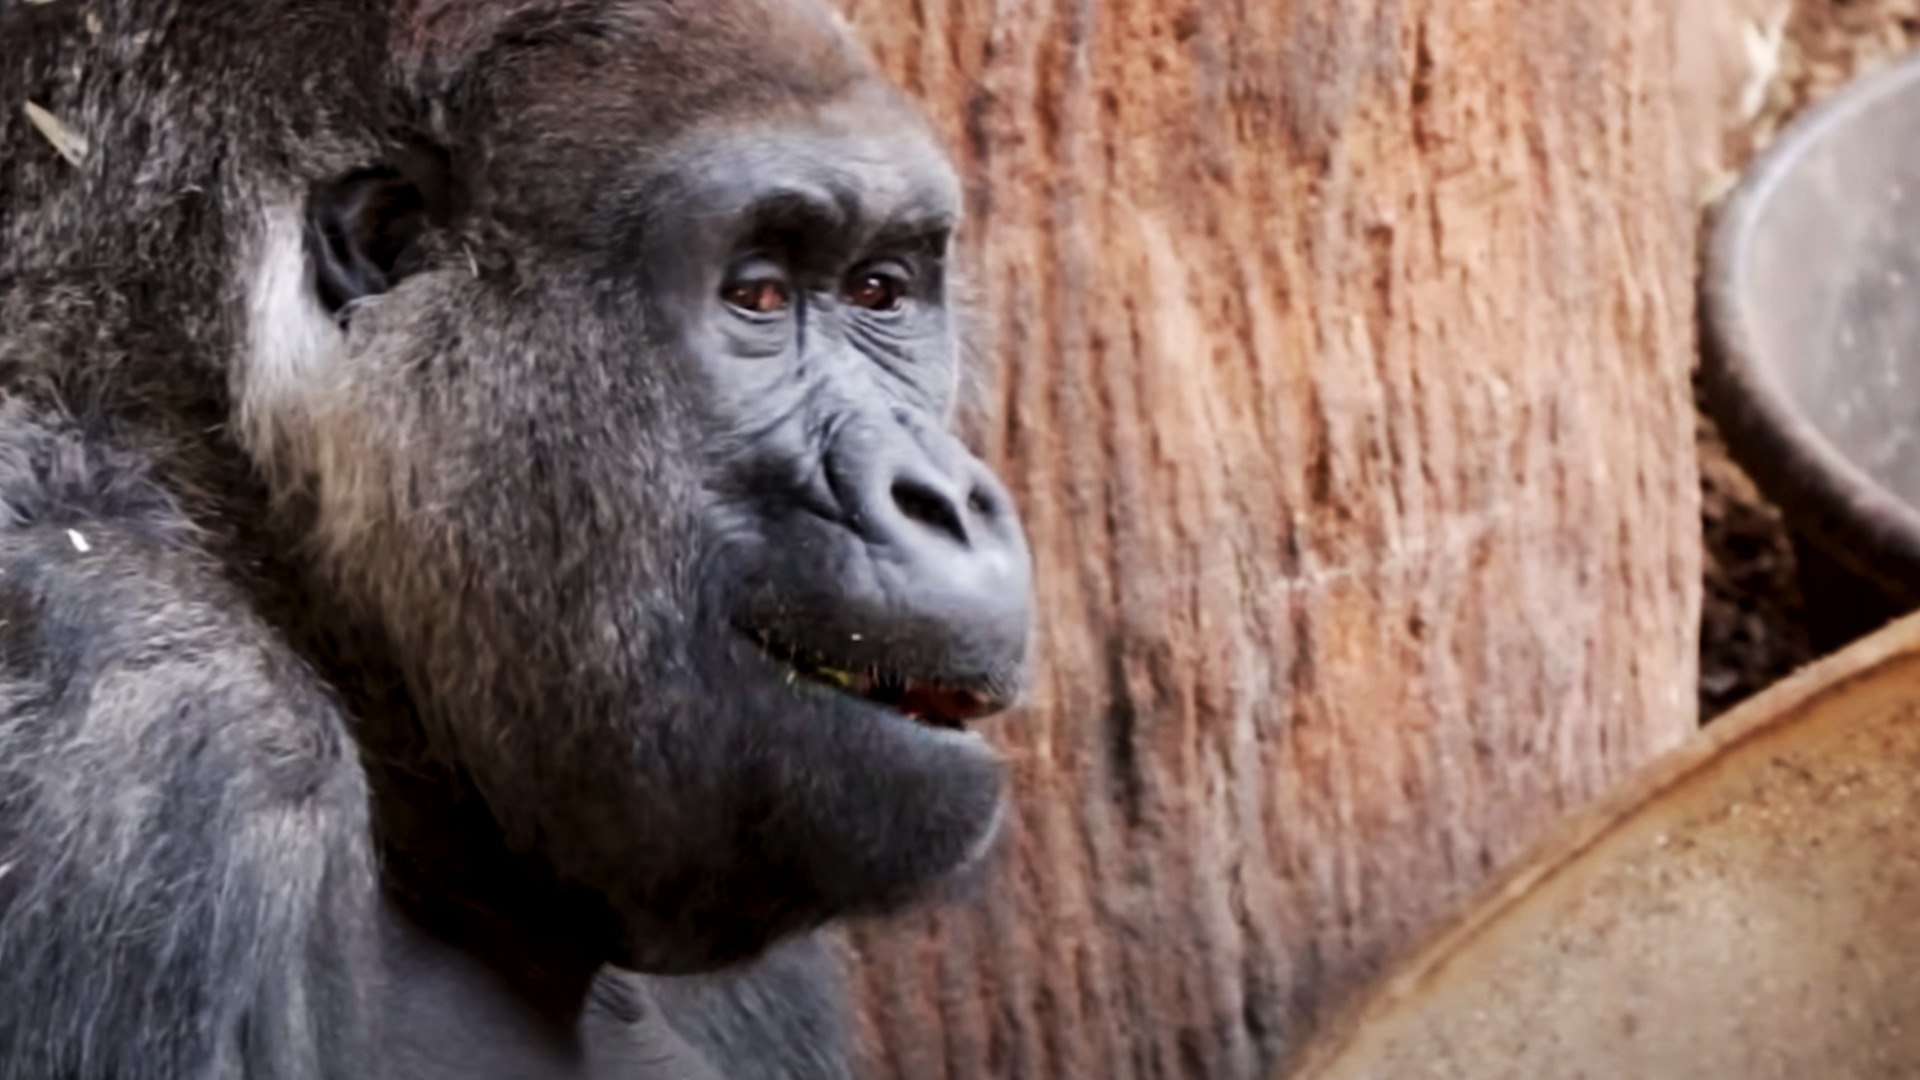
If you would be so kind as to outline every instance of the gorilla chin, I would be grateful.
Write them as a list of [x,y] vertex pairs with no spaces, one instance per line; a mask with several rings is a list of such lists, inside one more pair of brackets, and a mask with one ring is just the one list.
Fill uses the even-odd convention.
[[[752,771],[735,788],[760,793],[755,805],[735,806],[736,827],[682,853],[679,873],[619,906],[622,939],[610,961],[619,967],[656,974],[689,974],[732,966],[758,956],[779,940],[849,915],[885,913],[924,898],[945,880],[986,857],[1006,820],[1006,773],[998,752],[962,723],[1008,704],[977,690],[923,687],[878,670],[860,674],[801,666],[744,635],[736,634],[703,667],[728,688],[725,714],[702,718],[702,728],[742,730],[736,760]],[[950,701],[963,701],[970,715],[932,711]]]

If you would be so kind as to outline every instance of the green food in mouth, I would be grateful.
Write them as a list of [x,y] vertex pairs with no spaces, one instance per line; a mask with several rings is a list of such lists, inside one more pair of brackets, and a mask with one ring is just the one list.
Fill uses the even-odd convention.
[[814,668],[808,673],[820,680],[830,682],[843,689],[852,688],[855,678],[851,672],[835,668],[822,666]]
[[807,681],[893,709],[918,722],[936,727],[960,729],[967,720],[994,712],[1002,706],[980,692],[964,688],[922,683],[875,670],[853,671],[824,662],[817,654],[776,642],[763,632],[754,634],[769,657],[787,666],[787,682]]

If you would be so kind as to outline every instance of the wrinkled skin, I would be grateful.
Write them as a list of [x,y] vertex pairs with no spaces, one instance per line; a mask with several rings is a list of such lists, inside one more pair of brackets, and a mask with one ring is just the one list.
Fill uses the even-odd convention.
[[[633,980],[604,966],[677,977],[736,965],[840,916],[902,904],[983,852],[1002,813],[1002,768],[970,726],[1017,694],[1028,647],[1029,558],[1008,492],[947,430],[964,374],[951,283],[959,188],[937,143],[823,9],[797,0],[220,4],[214,0],[108,4],[103,20],[0,0],[0,30],[20,51],[0,61],[0,430],[1,782],[0,861],[24,868],[0,882],[0,995],[43,989],[45,1008],[0,1021],[13,1075],[177,1076],[226,1060],[252,1075],[654,1075],[837,1074],[846,1067],[827,953],[807,946],[713,981]],[[101,149],[74,168],[21,119],[25,99],[46,104]],[[112,865],[125,888],[90,885],[54,867]],[[84,845],[45,859],[55,833]]]

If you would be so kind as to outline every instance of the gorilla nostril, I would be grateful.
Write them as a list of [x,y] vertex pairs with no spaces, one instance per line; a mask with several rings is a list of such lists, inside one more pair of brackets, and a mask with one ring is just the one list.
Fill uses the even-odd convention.
[[894,482],[891,493],[895,503],[906,517],[934,529],[945,533],[963,545],[968,543],[967,532],[958,512],[949,499],[938,491],[910,479],[902,478]]
[[997,502],[989,493],[984,490],[976,488],[968,495],[968,509],[975,517],[984,518],[992,518],[997,512]]

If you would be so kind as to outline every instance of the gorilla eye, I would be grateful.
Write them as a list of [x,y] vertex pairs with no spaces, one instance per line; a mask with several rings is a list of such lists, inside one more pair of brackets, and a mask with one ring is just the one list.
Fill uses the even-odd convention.
[[904,274],[888,269],[866,269],[856,273],[851,280],[846,296],[847,301],[857,307],[875,311],[886,312],[897,310],[901,305],[908,288],[908,282]]
[[745,312],[764,315],[777,313],[789,307],[792,301],[792,288],[784,271],[768,260],[755,259],[733,273],[722,287],[720,297],[726,304]]
[[746,311],[761,314],[771,314],[785,309],[790,303],[790,290],[784,281],[773,279],[759,279],[751,281],[731,283],[722,290],[722,298],[727,304]]

